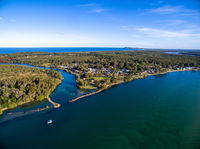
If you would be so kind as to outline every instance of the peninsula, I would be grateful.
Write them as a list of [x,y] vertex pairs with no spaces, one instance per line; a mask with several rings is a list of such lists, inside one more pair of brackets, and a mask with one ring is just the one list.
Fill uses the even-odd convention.
[[1,115],[3,111],[14,108],[18,106],[32,102],[41,101],[45,99],[48,99],[52,103],[54,107],[59,107],[60,105],[51,101],[50,97],[49,96],[54,90],[57,86],[57,85],[61,83],[62,77],[59,72],[52,70],[46,70],[16,65],[1,64],[0,67],[0,113]]

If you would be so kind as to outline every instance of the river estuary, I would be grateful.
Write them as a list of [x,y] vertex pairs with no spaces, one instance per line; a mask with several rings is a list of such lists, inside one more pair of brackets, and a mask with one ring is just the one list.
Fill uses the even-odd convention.
[[[27,107],[21,107],[10,111],[6,111],[0,120],[0,149],[27,149],[42,149],[46,148],[51,149],[59,148],[78,149],[163,149],[196,149],[200,147],[200,71],[189,71],[168,73],[163,75],[151,76],[146,78],[115,86],[107,90],[91,96],[83,98],[76,102],[69,104],[68,101],[85,93],[77,89],[76,84],[75,77],[69,73],[59,70],[64,77],[63,81],[51,95],[52,100],[62,105],[61,108],[32,113],[27,115],[20,115],[15,118],[10,120],[6,120],[10,113],[29,111],[39,107],[43,107],[50,104],[46,101]],[[46,122],[51,118],[54,122],[48,126]]]

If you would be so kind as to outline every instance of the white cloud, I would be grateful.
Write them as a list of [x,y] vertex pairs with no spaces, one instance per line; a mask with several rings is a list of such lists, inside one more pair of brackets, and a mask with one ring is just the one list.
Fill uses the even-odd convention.
[[102,8],[95,8],[91,10],[88,12],[95,13],[101,13],[106,10]]
[[163,22],[166,22],[167,25],[170,26],[180,25],[186,23],[186,21],[185,20],[181,20],[178,19],[174,20],[167,20]]
[[183,10],[184,9],[180,6],[175,6],[177,7],[171,6],[162,6],[164,7],[154,8],[156,9],[151,9],[151,12],[165,14],[173,13],[182,12]]
[[136,28],[135,30],[143,33],[149,35],[157,36],[168,37],[189,37],[190,35],[191,34],[179,32],[175,32],[171,31],[158,29],[152,28],[147,28],[143,27],[145,28]]
[[157,7],[159,8],[155,8],[148,10],[152,13],[163,14],[173,14],[188,15],[195,15],[199,14],[199,12],[195,10],[184,8],[186,7],[180,6],[172,6],[166,5],[168,6]]
[[85,4],[79,5],[79,6],[84,8],[88,10],[89,13],[101,13],[105,11],[104,7],[103,9],[99,4],[93,3],[87,3],[89,4]]
[[[132,36],[129,36],[130,40],[134,41],[132,42],[141,41],[141,43],[141,44],[138,43],[134,45],[139,45],[140,47],[157,48],[165,48],[163,49],[170,48],[182,48],[199,49],[200,47],[200,42],[199,44],[200,38],[200,31],[196,30],[197,31],[191,30],[171,30],[165,29],[153,28],[145,27],[123,26],[122,28],[128,32],[132,34]],[[142,42],[147,42],[150,44],[143,44]],[[129,45],[131,45],[131,41],[130,44],[126,44]]]
[[126,26],[121,26],[122,30],[126,30],[136,32],[136,34],[141,36],[142,34],[142,36],[155,37],[164,37],[164,39],[167,38],[185,38],[189,37],[196,38],[200,38],[200,30],[197,28],[189,28],[189,29],[187,28],[183,30],[176,31],[164,29],[155,28],[145,27]]
[[167,37],[171,38],[180,37],[200,37],[200,34],[198,33],[191,33],[183,31],[172,31],[160,29],[152,28],[147,28],[143,27],[141,28],[136,28],[135,30],[143,33],[147,35],[153,36],[156,37],[154,36],[163,37]]
[[120,27],[122,28],[120,29],[125,30],[135,30],[136,26],[132,25],[125,25]]

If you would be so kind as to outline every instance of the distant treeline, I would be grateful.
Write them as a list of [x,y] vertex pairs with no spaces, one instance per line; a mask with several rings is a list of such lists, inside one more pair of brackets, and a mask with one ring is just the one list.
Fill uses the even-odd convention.
[[[166,67],[188,66],[199,66],[200,64],[199,57],[195,56],[179,55],[177,55],[167,54],[160,51],[110,51],[106,52],[87,52],[59,53],[54,53],[36,52],[18,53],[9,55],[13,60],[13,62],[31,64],[40,66],[45,64],[54,67],[54,66],[63,65],[69,65],[73,63],[80,63],[87,67],[104,67],[108,68],[114,66],[116,66],[120,68],[125,68],[123,67],[129,68],[135,70],[140,69],[138,70],[143,69],[148,65],[159,68],[159,66]],[[195,52],[196,56],[198,53],[199,52]],[[194,55],[194,52],[190,53]]]
[[[172,70],[179,70],[182,68],[192,67],[199,68],[200,66],[200,56],[175,55],[171,54],[167,54],[161,51],[140,50],[142,51],[118,51],[96,52],[83,52],[61,53],[56,53],[34,52],[21,53],[11,54],[7,55],[12,59],[13,63],[24,63],[39,66],[51,67],[56,68],[61,68],[71,72],[77,75],[77,81],[80,88],[90,89],[99,88],[106,88],[112,84],[119,82],[129,81],[135,79],[140,78],[149,74],[153,74],[160,73]],[[198,52],[194,53],[197,54]]]

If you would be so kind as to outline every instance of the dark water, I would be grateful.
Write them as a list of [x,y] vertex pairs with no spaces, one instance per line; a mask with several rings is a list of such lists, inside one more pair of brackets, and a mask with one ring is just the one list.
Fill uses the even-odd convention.
[[[65,104],[64,100],[77,94],[76,90],[73,86],[73,78],[70,78],[68,83],[72,80],[72,84],[69,88],[69,92],[65,92],[61,85],[52,96],[55,101],[63,103],[61,108],[45,112],[32,114],[23,118],[19,118],[0,124],[0,148],[3,149],[45,149],[43,148],[52,149],[58,148],[73,149],[163,149],[200,149],[200,71],[188,71],[186,72],[175,72],[157,76],[152,76],[144,79],[133,81],[129,83],[118,85],[98,94],[85,98],[77,102],[70,104]],[[46,122],[49,119],[53,119],[53,125],[47,125]]]
[[68,47],[58,48],[54,47],[56,48],[48,47],[50,48],[0,48],[0,54],[7,54],[21,52],[57,52],[55,53],[60,52],[80,52],[97,51],[114,51],[119,50],[117,51],[133,50],[137,50],[139,49],[125,48],[108,48],[104,47],[106,48],[89,47],[70,47],[72,48]]

